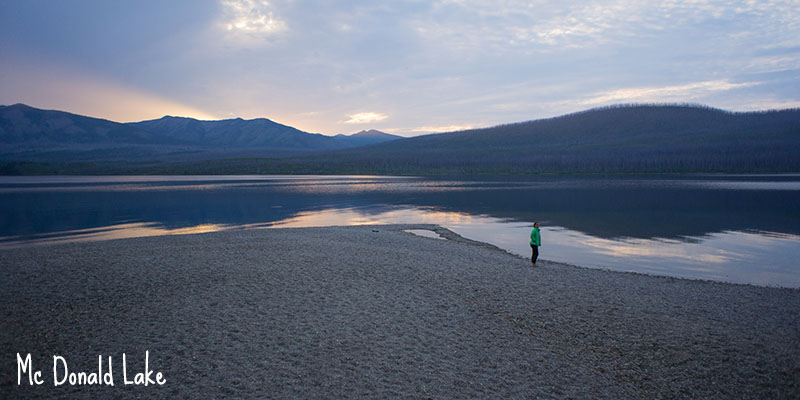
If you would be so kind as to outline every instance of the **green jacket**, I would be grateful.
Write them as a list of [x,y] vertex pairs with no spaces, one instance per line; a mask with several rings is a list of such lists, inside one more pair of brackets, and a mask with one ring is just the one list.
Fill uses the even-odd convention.
[[541,246],[541,243],[540,232],[539,228],[533,228],[533,229],[530,235],[531,239],[530,244],[533,245],[537,246]]

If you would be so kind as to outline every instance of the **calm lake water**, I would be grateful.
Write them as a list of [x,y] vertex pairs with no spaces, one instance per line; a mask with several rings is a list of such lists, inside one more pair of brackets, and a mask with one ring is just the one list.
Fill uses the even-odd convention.
[[471,239],[492,243],[513,253],[529,256],[528,236],[534,219],[542,223],[542,259],[596,268],[771,286],[800,287],[800,175],[695,175],[674,177],[543,177],[539,178],[462,180],[404,177],[343,176],[140,176],[86,177],[0,177],[0,249],[70,241],[91,241],[140,236],[183,234],[230,229],[400,223],[437,223]]

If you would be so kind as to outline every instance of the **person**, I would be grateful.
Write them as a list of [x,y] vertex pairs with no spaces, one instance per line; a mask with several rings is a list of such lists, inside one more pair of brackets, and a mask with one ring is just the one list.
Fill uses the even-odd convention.
[[541,239],[540,235],[539,222],[534,222],[532,231],[530,235],[531,240],[530,242],[530,246],[532,250],[532,255],[531,257],[533,267],[539,267],[536,263],[538,258],[538,248],[541,244]]

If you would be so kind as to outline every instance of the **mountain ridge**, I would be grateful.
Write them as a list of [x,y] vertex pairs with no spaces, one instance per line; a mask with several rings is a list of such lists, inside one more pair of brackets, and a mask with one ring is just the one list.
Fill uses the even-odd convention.
[[[144,165],[147,154],[127,158],[121,153],[118,164],[103,164],[114,173],[183,173],[216,174],[220,173],[421,174],[467,175],[476,174],[720,172],[800,172],[800,109],[775,110],[752,112],[732,112],[703,106],[679,104],[648,104],[602,107],[560,116],[477,129],[393,139],[377,143],[362,142],[359,146],[337,144],[314,151],[287,150],[283,153],[231,149],[218,142],[218,153],[186,151],[186,146],[175,154],[196,154],[191,156],[175,156],[167,163]],[[125,125],[139,133],[149,124],[190,125],[179,129],[183,135],[170,134],[169,129],[148,129],[159,132],[160,140],[192,142],[205,137],[208,124],[222,126],[232,133],[224,137],[240,146],[257,144],[241,125],[253,124],[252,120],[201,121],[179,117],[165,117],[160,119]],[[354,134],[326,137],[330,142],[393,137],[378,131],[363,131]],[[264,128],[286,129],[285,136],[276,136],[290,141],[295,129],[265,119],[255,122]],[[9,164],[20,161],[54,163],[53,159],[39,158],[16,159],[0,154]],[[95,162],[103,161],[92,152],[80,161]],[[7,173],[24,173],[25,168],[7,168]],[[77,171],[67,165],[57,171]],[[312,140],[320,136],[307,135],[301,138]],[[90,165],[81,171],[93,171]]]
[[401,136],[390,134],[376,130],[372,129],[368,130],[363,130],[349,135],[341,134],[335,135],[333,139],[340,140],[347,140],[359,144],[359,146],[393,141],[399,139],[404,139]]
[[161,118],[136,122],[122,123],[56,110],[45,110],[19,103],[9,106],[0,106],[0,158],[23,157],[30,160],[47,160],[50,154],[57,151],[63,160],[70,160],[70,154],[74,153],[73,160],[85,157],[87,151],[111,148],[123,149],[118,152],[124,160],[124,154],[140,156],[144,153],[159,158],[167,154],[192,152],[207,153],[217,159],[222,152],[229,151],[234,155],[279,156],[293,155],[299,152],[313,152],[358,146],[392,140],[398,137],[374,135],[367,135],[333,137],[315,133],[310,133],[263,118],[248,119],[236,118],[220,120],[199,120],[187,117],[165,116]]
[[156,132],[165,136],[202,146],[245,147],[277,147],[323,149],[328,149],[337,147],[330,137],[316,133],[307,133],[292,127],[275,122],[266,118],[244,119],[239,118],[218,120],[200,120],[183,117],[166,116],[159,119],[130,123],[125,124],[147,131]]
[[334,151],[321,155],[317,161],[321,163],[336,161],[344,163],[379,166],[389,163],[408,166],[408,170],[476,171],[497,169],[505,171],[542,172],[591,171],[633,172],[652,171],[717,171],[742,169],[734,164],[752,165],[755,170],[785,170],[800,171],[800,109],[747,112],[731,112],[704,106],[675,104],[653,105],[645,104],[602,107],[556,117],[468,130],[419,136],[395,142]]
[[45,110],[32,107],[21,103],[8,106],[0,106],[0,144],[19,144],[31,141],[42,141],[48,143],[103,143],[113,140],[124,143],[154,143],[158,144],[171,143],[169,139],[153,133],[127,127],[123,124],[108,120],[80,115],[57,110]]

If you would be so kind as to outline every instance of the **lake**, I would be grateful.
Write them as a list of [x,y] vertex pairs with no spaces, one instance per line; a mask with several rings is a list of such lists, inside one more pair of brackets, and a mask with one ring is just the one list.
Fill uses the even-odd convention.
[[470,239],[491,243],[511,252],[529,257],[528,237],[533,220],[542,224],[540,258],[593,268],[771,286],[800,287],[800,175],[693,175],[668,177],[629,176],[496,178],[470,179],[362,176],[110,176],[0,177],[0,249],[72,241],[92,241],[131,237],[196,233],[229,229],[401,223],[428,223],[442,225]]

